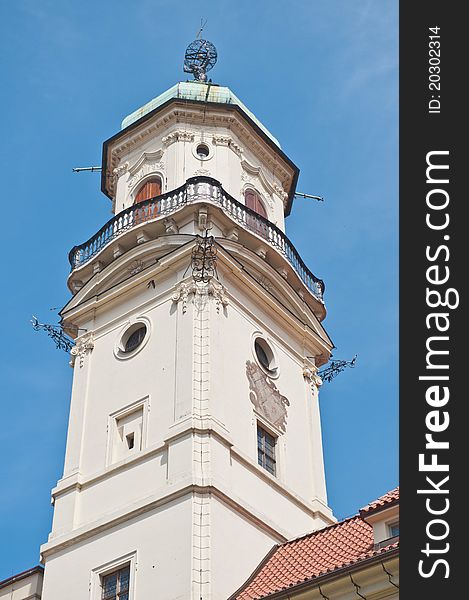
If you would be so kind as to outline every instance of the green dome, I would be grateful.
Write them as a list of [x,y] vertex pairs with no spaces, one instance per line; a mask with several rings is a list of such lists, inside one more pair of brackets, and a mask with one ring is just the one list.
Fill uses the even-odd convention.
[[280,143],[243,103],[239,99],[229,88],[220,86],[213,84],[194,81],[180,82],[147,103],[143,106],[124,118],[121,125],[121,129],[124,129],[169,100],[175,98],[204,102],[210,102],[224,104],[231,104],[238,105],[275,144],[280,148]]

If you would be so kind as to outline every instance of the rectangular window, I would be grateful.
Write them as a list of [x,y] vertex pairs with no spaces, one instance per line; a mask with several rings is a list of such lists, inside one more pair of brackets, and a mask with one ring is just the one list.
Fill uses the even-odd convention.
[[129,600],[130,576],[130,565],[127,565],[119,569],[110,573],[101,576],[101,587],[102,589],[101,600]]
[[257,431],[257,438],[258,460],[259,465],[273,475],[276,475],[276,465],[275,448],[277,439],[258,424]]
[[398,522],[390,525],[389,524],[389,529],[390,537],[395,537],[399,536],[399,522]]

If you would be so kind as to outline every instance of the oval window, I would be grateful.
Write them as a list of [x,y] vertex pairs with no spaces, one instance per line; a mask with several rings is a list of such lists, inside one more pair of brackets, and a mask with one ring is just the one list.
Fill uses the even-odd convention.
[[132,352],[141,345],[145,337],[147,330],[146,325],[142,324],[138,324],[138,327],[129,334],[124,337],[128,338],[124,341],[123,348],[124,353],[128,353]]
[[124,360],[132,358],[134,356],[142,350],[148,342],[152,328],[150,320],[145,317],[139,317],[137,321],[131,324],[127,323],[121,330],[115,343],[114,348],[114,354],[116,358]]
[[255,339],[254,345],[254,349],[257,360],[262,367],[271,375],[277,375],[277,368],[274,354],[272,349],[265,339],[259,337]]
[[196,153],[198,157],[198,158],[202,160],[207,158],[208,157],[210,152],[208,146],[205,144],[199,144],[196,149]]

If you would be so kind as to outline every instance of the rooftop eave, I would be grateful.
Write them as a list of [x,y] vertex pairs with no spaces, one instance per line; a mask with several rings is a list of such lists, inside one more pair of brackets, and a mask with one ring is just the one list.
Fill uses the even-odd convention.
[[[321,585],[344,577],[352,573],[358,572],[383,562],[384,560],[388,561],[399,556],[399,545],[392,545],[391,547],[378,550],[373,556],[360,559],[355,562],[297,583],[287,587],[265,595],[256,597],[256,600],[278,600],[283,599],[287,600],[306,591],[315,589]],[[246,583],[233,594],[228,600],[237,600],[241,593],[254,578],[279,547],[275,545],[272,550],[264,559],[257,569]]]

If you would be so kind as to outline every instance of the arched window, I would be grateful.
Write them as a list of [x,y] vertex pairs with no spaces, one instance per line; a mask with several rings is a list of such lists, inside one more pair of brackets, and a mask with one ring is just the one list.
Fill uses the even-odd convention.
[[245,197],[245,204],[246,206],[262,216],[262,217],[267,218],[267,213],[259,194],[255,191],[251,189],[246,190],[244,195]]
[[139,190],[135,197],[134,204],[137,204],[144,201],[155,197],[161,195],[161,182],[160,178],[157,177],[147,180]]

